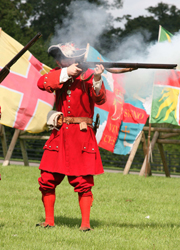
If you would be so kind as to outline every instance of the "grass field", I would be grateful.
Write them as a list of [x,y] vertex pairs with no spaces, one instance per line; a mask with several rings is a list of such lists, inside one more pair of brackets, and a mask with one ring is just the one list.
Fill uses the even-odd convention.
[[155,177],[155,176],[145,178],[137,175],[124,175],[120,173],[107,173],[95,177],[95,186],[93,187],[94,201],[91,213],[91,225],[94,230],[89,232],[80,232],[79,230],[81,219],[77,195],[66,179],[63,182],[56,190],[55,217],[56,228],[44,229],[35,227],[36,223],[44,221],[44,209],[41,200],[41,194],[38,189],[38,183],[39,171],[37,167],[12,166],[3,167],[0,165],[1,180],[0,185],[0,249],[7,250],[51,250],[72,249],[79,250],[96,249],[111,249],[143,249],[147,250],[156,249],[165,250],[180,249],[180,178]]

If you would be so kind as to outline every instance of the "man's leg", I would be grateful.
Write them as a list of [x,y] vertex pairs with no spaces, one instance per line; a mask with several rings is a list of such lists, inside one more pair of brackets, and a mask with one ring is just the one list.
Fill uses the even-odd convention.
[[55,226],[54,221],[54,213],[55,195],[55,189],[57,185],[61,183],[61,182],[64,178],[64,175],[59,174],[55,173],[45,172],[47,171],[41,171],[41,176],[38,180],[40,187],[39,189],[42,193],[42,201],[44,205],[45,211],[45,222],[37,224],[36,226],[48,227],[52,227]]
[[91,230],[90,223],[90,212],[93,200],[93,195],[91,194],[90,196],[90,194],[86,196],[84,196],[84,194],[79,193],[78,196],[79,200],[79,204],[81,212],[82,218],[80,230],[85,231]]
[[81,176],[77,177],[73,176],[68,176],[69,183],[73,186],[74,186],[74,191],[79,193],[78,194],[79,204],[81,212],[82,218],[80,229],[80,230],[84,231],[88,231],[91,230],[90,223],[90,212],[93,200],[93,196],[91,190],[92,186],[94,186],[93,176],[89,176],[91,175],[87,176]]
[[50,191],[52,192],[43,193],[42,191],[42,200],[44,205],[45,211],[45,221],[42,226],[46,227],[47,226],[55,226],[54,221],[54,212],[55,196],[55,190]]

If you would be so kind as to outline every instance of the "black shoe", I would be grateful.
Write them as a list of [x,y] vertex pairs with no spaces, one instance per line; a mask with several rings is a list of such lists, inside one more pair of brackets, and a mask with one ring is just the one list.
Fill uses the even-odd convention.
[[44,228],[48,228],[55,227],[55,225],[50,225],[45,222],[40,223],[36,224],[36,227],[39,226]]
[[80,227],[80,229],[79,230],[84,232],[91,231],[94,229],[87,227]]

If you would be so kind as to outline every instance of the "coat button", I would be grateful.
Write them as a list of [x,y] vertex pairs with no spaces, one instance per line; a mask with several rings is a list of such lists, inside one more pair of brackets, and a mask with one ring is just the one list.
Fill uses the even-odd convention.
[[70,100],[67,101],[70,102]]
[[91,149],[94,150],[94,148]]
[[70,106],[67,107],[70,108]]
[[83,148],[86,149],[86,147]]
[[51,148],[51,146],[48,147]]
[[70,114],[70,111],[68,111],[68,114]]
[[43,83],[46,84],[46,82]]
[[71,90],[67,90],[67,94],[70,95],[71,94]]
[[58,146],[55,147],[58,148]]
[[47,145],[44,146],[47,147]]

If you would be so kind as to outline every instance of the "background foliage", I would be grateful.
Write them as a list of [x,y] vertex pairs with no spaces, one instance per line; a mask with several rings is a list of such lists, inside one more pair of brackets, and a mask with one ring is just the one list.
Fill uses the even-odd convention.
[[[53,61],[47,54],[47,48],[49,47],[51,38],[56,34],[56,24],[61,28],[63,24],[63,20],[66,18],[71,19],[70,4],[78,2],[82,0],[29,0],[25,1],[19,0],[0,0],[0,26],[5,32],[24,45],[35,36],[37,32],[42,32],[42,38],[37,42],[35,46],[32,46],[30,50],[37,59],[51,67],[55,66]],[[97,7],[99,7],[108,13],[109,18],[101,35],[96,49],[105,56],[112,48],[114,49],[118,40],[118,45],[126,37],[132,34],[139,32],[143,35],[146,43],[157,41],[157,37],[159,25],[161,25],[172,33],[179,31],[180,27],[180,10],[175,5],[171,5],[161,2],[156,6],[151,6],[147,8],[149,15],[147,16],[141,16],[134,18],[130,15],[126,15],[115,19],[110,12],[113,8],[117,9],[123,7],[123,0],[117,0],[109,1],[101,0],[87,0],[81,2],[86,2],[92,4]],[[125,21],[123,29],[121,23]],[[79,13],[79,18],[81,18],[82,13]],[[114,26],[116,21],[116,27]]]

